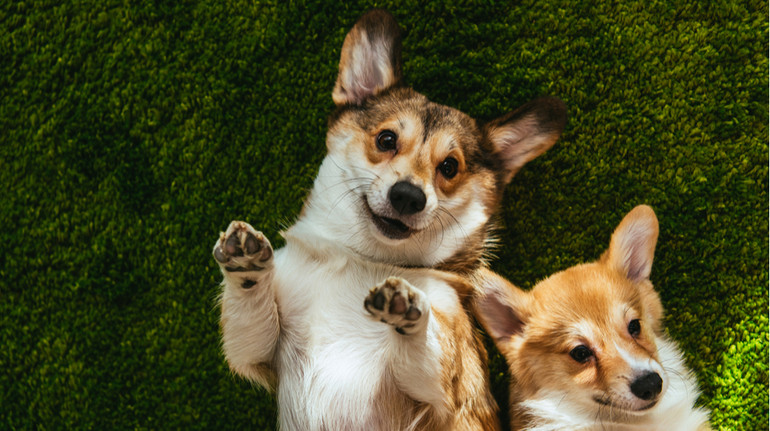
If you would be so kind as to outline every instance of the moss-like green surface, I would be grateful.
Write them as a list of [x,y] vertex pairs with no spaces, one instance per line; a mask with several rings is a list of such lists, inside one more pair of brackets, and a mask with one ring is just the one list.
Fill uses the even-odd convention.
[[[217,235],[232,218],[249,220],[280,245],[277,232],[297,215],[324,153],[325,121],[333,106],[330,95],[343,36],[357,16],[375,4],[317,1],[301,5],[281,2],[93,1],[65,2],[34,0],[0,4],[0,423],[1,429],[273,429],[277,417],[273,398],[229,373],[219,349],[216,298],[220,274],[209,252]],[[703,388],[702,404],[713,410],[713,427],[726,430],[766,430],[768,419],[768,11],[766,2],[641,1],[607,2],[550,0],[546,2],[432,2],[375,3],[391,10],[406,30],[404,64],[407,81],[433,99],[483,118],[492,118],[542,93],[558,96],[569,105],[570,119],[562,141],[519,174],[507,191],[496,269],[526,288],[554,271],[599,255],[623,214],[640,202],[654,206],[662,225],[653,278],[667,308],[669,333],[680,343]],[[492,359],[495,390],[505,392],[500,357]]]

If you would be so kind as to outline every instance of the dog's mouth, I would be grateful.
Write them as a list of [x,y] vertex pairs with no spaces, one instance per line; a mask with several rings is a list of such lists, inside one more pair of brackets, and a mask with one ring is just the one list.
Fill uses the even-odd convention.
[[407,225],[399,220],[378,215],[371,208],[365,196],[364,198],[364,204],[374,224],[381,233],[388,238],[396,240],[405,239],[411,236],[416,231]]
[[595,402],[604,406],[609,406],[614,408],[618,408],[629,412],[636,413],[643,412],[652,408],[657,404],[658,400],[654,400],[647,404],[639,408],[629,408],[626,406],[619,405],[612,402],[609,397],[604,397],[594,396],[593,399]]

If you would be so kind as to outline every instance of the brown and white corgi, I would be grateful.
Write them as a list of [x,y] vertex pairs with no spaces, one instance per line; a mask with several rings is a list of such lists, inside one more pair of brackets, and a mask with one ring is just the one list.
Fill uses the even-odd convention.
[[638,206],[628,213],[613,233],[609,248],[598,261],[572,267],[549,277],[529,291],[520,290],[499,276],[489,271],[479,272],[483,293],[476,302],[476,314],[508,362],[512,378],[510,390],[512,430],[646,430],[669,431],[710,429],[708,412],[693,406],[699,394],[696,380],[687,368],[676,345],[664,332],[662,325],[663,308],[649,278],[658,234],[658,220],[649,206]]
[[280,428],[290,430],[497,429],[496,404],[489,391],[484,351],[464,307],[473,289],[467,277],[480,266],[492,214],[498,206],[504,187],[520,167],[550,147],[558,138],[567,118],[564,106],[558,99],[541,98],[484,125],[454,109],[434,103],[402,84],[399,29],[391,14],[376,9],[362,16],[345,38],[333,98],[337,108],[328,121],[327,154],[297,222],[282,234],[287,244],[274,252],[267,238],[243,221],[232,222],[212,251],[224,274],[221,308],[222,348],[232,371],[277,392]]

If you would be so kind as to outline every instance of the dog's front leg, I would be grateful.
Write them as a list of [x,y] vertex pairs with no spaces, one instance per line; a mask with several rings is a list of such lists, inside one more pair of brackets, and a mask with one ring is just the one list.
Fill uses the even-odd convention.
[[442,372],[447,364],[445,359],[448,353],[444,351],[447,327],[432,311],[427,295],[400,277],[390,277],[372,289],[365,300],[364,306],[373,319],[392,326],[395,331],[384,341],[388,343],[389,362],[398,387],[414,400],[428,403],[434,407],[439,416],[446,414],[450,402]]
[[246,222],[232,221],[226,232],[222,233],[214,248],[213,254],[224,274],[220,321],[222,332],[224,354],[232,371],[269,389],[274,389],[275,379],[271,364],[279,334],[279,318],[272,281],[274,272],[272,247],[262,233],[255,230]]

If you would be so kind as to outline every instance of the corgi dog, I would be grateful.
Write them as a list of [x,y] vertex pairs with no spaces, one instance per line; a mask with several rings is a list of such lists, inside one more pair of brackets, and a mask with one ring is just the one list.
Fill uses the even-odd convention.
[[343,42],[338,76],[332,94],[336,109],[329,119],[327,154],[296,223],[282,233],[286,246],[274,251],[267,237],[243,221],[233,221],[214,245],[213,255],[222,270],[221,327],[224,356],[233,372],[276,392],[281,430],[315,430],[498,429],[497,406],[489,391],[485,352],[468,314],[473,289],[468,276],[480,267],[493,212],[497,209],[504,188],[519,168],[553,145],[566,123],[566,108],[557,98],[540,98],[489,123],[480,123],[460,111],[434,103],[402,83],[399,28],[392,15],[377,9],[361,16]]
[[699,394],[696,379],[688,369],[676,344],[663,332],[661,300],[649,280],[658,233],[658,221],[652,209],[642,204],[627,214],[612,235],[609,248],[598,261],[572,267],[549,277],[528,291],[522,291],[491,271],[480,273],[479,285],[484,286],[475,303],[476,315],[508,362],[511,374],[510,393],[512,430],[644,430],[670,431],[710,429],[708,412],[694,406]]

